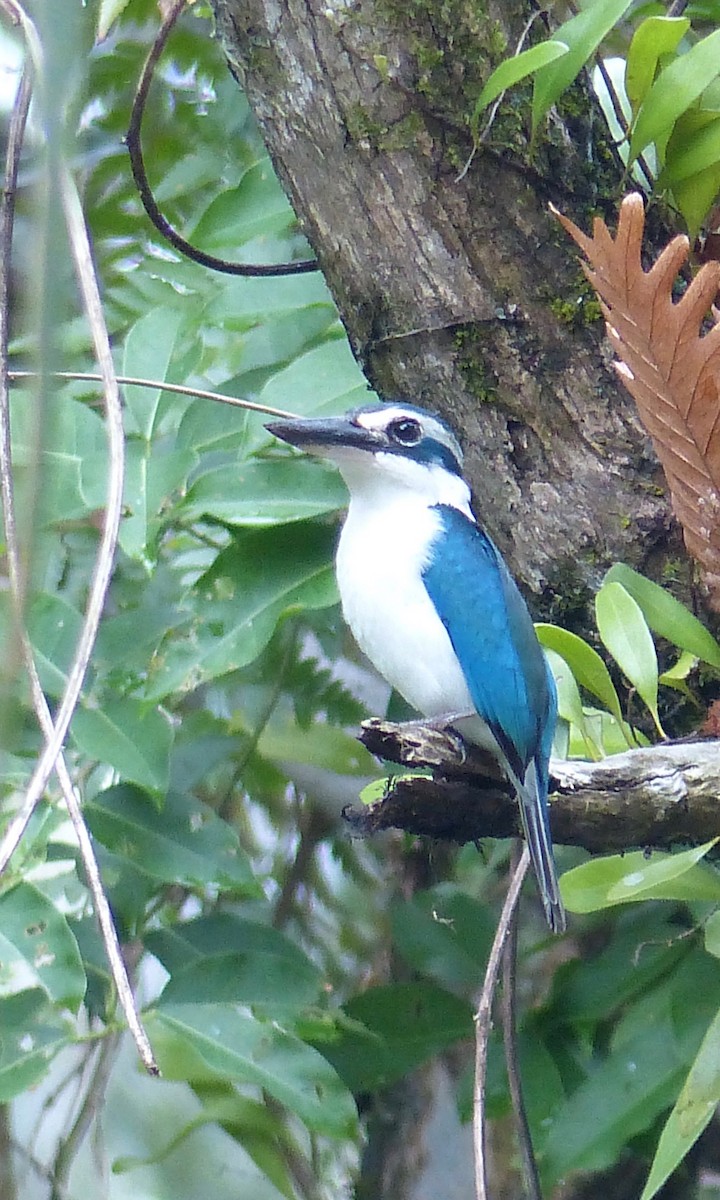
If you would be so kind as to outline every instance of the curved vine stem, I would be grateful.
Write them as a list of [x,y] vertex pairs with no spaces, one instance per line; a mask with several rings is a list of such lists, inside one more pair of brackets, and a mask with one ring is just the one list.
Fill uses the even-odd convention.
[[[124,469],[124,438],[120,401],[85,222],[74,182],[63,163],[60,168],[58,181],[77,275],[102,372],[105,393],[111,465],[105,521],[84,623],[57,717],[54,723],[40,682],[29,637],[23,621],[25,577],[16,523],[12,471],[8,359],[9,277],[18,169],[31,94],[31,68],[25,67],[10,124],[0,216],[0,485],[13,609],[36,712],[46,743],[20,808],[9,825],[0,844],[0,873],[5,869],[54,770],[57,775],[78,842],[120,1004],[145,1067],[153,1074],[159,1073],[150,1045],[141,1023],[88,830],[83,819],[80,802],[61,751],[79,696],[110,580],[119,525]],[[42,70],[42,52],[35,28],[16,0],[3,0],[3,6],[23,29],[35,71]]]
[[253,277],[294,275],[319,270],[319,265],[315,259],[271,265],[234,263],[207,253],[189,243],[171,224],[160,210],[149,182],[141,145],[141,128],[149,91],[156,67],[179,15],[186,6],[188,0],[174,0],[165,15],[142,71],[132,106],[130,123],[125,139],[130,158],[132,172],[139,195],[149,219],[166,240],[180,253],[208,269],[227,274]]

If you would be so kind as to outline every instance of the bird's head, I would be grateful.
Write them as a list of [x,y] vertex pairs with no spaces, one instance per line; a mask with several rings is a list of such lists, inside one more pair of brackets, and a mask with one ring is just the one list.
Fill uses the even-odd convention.
[[387,487],[409,489],[429,503],[449,503],[461,508],[467,504],[467,488],[462,478],[463,455],[459,443],[451,430],[439,417],[413,405],[396,402],[358,408],[338,417],[282,420],[267,424],[266,428],[277,437],[312,454],[328,458],[337,464],[353,496]]

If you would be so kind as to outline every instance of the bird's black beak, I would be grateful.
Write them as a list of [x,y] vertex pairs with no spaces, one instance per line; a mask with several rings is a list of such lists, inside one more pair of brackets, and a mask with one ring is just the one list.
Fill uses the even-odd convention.
[[332,457],[333,451],[348,448],[372,451],[379,449],[382,443],[381,435],[377,431],[369,430],[353,421],[352,417],[340,416],[338,417],[284,420],[274,421],[266,424],[265,428],[276,437],[307,452]]

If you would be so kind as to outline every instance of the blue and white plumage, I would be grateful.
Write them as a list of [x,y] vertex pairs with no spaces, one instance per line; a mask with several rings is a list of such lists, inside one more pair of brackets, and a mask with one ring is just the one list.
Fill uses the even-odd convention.
[[431,719],[453,715],[452,725],[469,740],[492,751],[502,765],[517,794],[524,829],[546,916],[553,931],[565,929],[565,915],[559,893],[547,813],[548,765],[557,712],[556,689],[525,603],[497,549],[471,513],[469,488],[462,477],[462,452],[452,432],[440,419],[415,406],[397,403],[356,409],[342,417],[274,422],[267,427],[282,440],[335,461],[347,484],[351,498],[338,549],[336,567],[344,615],[358,643],[380,674],[418,711]]

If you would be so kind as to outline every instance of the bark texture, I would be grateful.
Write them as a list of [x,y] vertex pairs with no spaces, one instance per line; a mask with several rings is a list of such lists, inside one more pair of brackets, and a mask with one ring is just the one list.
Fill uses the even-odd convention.
[[284,185],[332,289],[357,356],[373,386],[384,396],[408,398],[444,413],[462,433],[479,515],[506,554],[515,573],[534,589],[565,595],[595,585],[603,565],[617,557],[642,565],[667,539],[669,520],[657,464],[630,402],[608,369],[601,322],[584,323],[591,310],[573,249],[546,210],[549,199],[582,224],[599,204],[613,221],[621,175],[589,98],[578,84],[532,158],[527,150],[528,103],[513,96],[493,127],[489,147],[478,152],[464,178],[457,179],[472,149],[467,122],[483,80],[517,37],[528,15],[524,4],[486,5],[464,0],[214,0],[219,30],[231,66],[247,92]]
[[[496,539],[515,575],[537,593],[533,609],[555,619],[576,624],[607,563],[618,557],[656,575],[668,551],[669,511],[657,462],[630,400],[609,369],[609,352],[574,249],[547,211],[549,200],[585,228],[598,207],[612,226],[622,192],[622,169],[604,139],[604,124],[582,84],[576,85],[530,153],[528,97],[514,93],[499,113],[488,143],[463,174],[470,152],[469,116],[489,71],[515,44],[535,7],[518,0],[212,0],[228,62],[249,97],[280,178],[331,288],[357,357],[373,387],[385,398],[400,397],[431,407],[447,417],[462,436],[478,516]],[[421,1165],[429,1106],[427,1079],[421,1071],[409,1093],[385,1095],[388,1114],[383,1130],[368,1118],[369,1140],[357,1193],[378,1200],[422,1200]],[[503,804],[507,829],[515,829],[515,804],[495,780],[494,794]],[[595,783],[567,801],[589,811]],[[608,847],[614,818],[607,817],[600,835]],[[469,791],[468,780],[455,777],[443,785]],[[501,832],[476,823],[474,837]],[[509,1154],[499,1154],[500,1173],[510,1171]],[[434,797],[424,811],[438,811],[437,778]],[[445,1194],[452,1195],[453,1172],[448,1170]]]
[[[614,755],[599,762],[551,760],[551,823],[555,842],[578,846],[594,853],[618,853],[635,847],[669,849],[679,844],[700,845],[717,835],[717,797],[720,792],[720,756],[716,740],[667,743]],[[399,725],[375,719],[364,722],[361,740],[374,754],[418,771],[430,772],[430,778],[412,775],[396,780],[385,798],[364,809],[348,809],[345,815],[358,830],[371,834],[387,827],[462,844],[488,837],[512,837],[521,834],[517,802],[497,763],[450,731],[433,728],[418,721]]]

